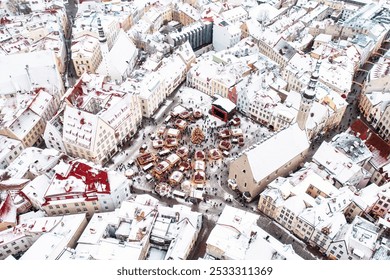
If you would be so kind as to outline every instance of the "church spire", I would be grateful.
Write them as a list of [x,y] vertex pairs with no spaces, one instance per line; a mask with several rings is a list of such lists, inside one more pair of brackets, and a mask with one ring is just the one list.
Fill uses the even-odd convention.
[[317,60],[315,68],[311,75],[311,77],[308,86],[309,89],[315,90],[317,82],[318,82],[319,76],[319,69],[321,64],[320,60]]
[[107,77],[110,77],[110,73],[109,68],[110,70],[109,61],[109,50],[106,37],[102,26],[100,17],[98,17],[97,20],[98,27],[98,31],[100,46],[102,57],[101,65],[99,66],[101,69],[100,73]]
[[297,117],[297,122],[300,128],[303,130],[306,128],[306,125],[311,109],[316,96],[315,89],[316,91],[316,87],[319,77],[319,72],[320,64],[319,59],[316,64],[315,68],[311,75],[309,83],[307,87],[303,92],[301,96],[301,101],[300,106]]
[[97,20],[98,26],[99,42],[104,43],[107,41],[104,31],[102,26],[100,16]]

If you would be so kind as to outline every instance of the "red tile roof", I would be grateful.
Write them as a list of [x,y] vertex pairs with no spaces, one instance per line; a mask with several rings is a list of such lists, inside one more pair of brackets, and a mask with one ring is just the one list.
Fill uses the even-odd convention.
[[376,132],[371,130],[371,128],[366,125],[362,120],[359,119],[352,123],[351,128],[352,132],[357,136],[362,139],[373,154],[373,159],[375,164],[379,166],[385,163],[389,160],[390,150],[390,145],[377,135]]
[[[110,193],[110,187],[108,179],[107,171],[99,170],[95,169],[88,165],[81,162],[74,162],[70,171],[68,175],[65,177],[59,174],[56,174],[56,180],[63,180],[67,179],[71,176],[81,180],[85,183],[86,187],[86,192],[105,192]],[[103,189],[98,189],[96,183],[101,183],[99,184]]]

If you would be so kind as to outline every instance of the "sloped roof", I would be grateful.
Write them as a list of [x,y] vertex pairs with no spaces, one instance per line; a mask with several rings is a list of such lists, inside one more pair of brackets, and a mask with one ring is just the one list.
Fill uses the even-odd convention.
[[310,144],[305,131],[301,130],[296,123],[279,132],[264,142],[259,144],[255,148],[245,152],[253,174],[254,180],[258,182],[273,172],[278,169],[301,153],[309,148]]

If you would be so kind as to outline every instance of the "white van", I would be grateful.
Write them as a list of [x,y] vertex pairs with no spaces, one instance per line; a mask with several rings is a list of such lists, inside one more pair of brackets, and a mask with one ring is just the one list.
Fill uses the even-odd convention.
[[153,163],[150,163],[142,167],[142,170],[146,172],[147,171],[153,167],[154,166]]
[[149,174],[147,174],[145,177],[147,181],[150,181],[154,178]]
[[166,150],[163,150],[159,152],[158,153],[159,156],[164,156],[170,153],[170,150],[168,149],[164,149]]

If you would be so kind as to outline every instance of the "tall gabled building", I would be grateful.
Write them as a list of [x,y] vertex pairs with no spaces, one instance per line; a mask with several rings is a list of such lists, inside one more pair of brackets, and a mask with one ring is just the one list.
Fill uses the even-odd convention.
[[[118,150],[118,145],[122,145],[132,137],[136,133],[142,117],[138,96],[122,91],[116,84],[106,83],[104,77],[85,73],[78,81],[74,87],[68,91],[64,99],[65,103],[64,109],[62,115],[57,115],[49,122],[53,124],[49,126],[50,130],[45,135],[45,141],[48,146],[56,149],[64,147],[67,153],[72,156],[83,158],[98,164],[102,164],[108,161]],[[62,139],[58,139],[55,135],[62,135]],[[61,141],[60,145],[55,144]]]

